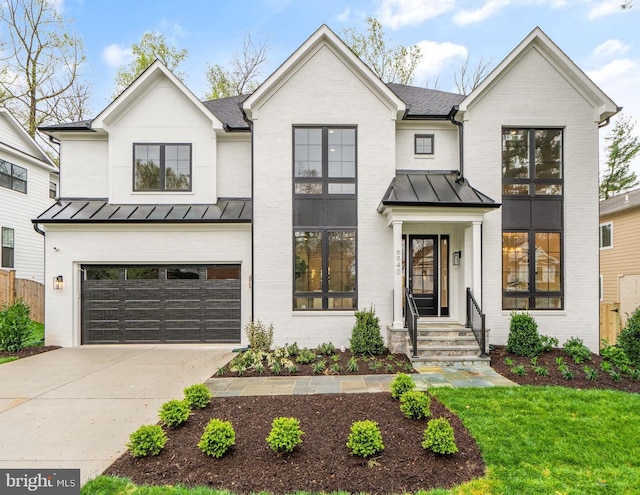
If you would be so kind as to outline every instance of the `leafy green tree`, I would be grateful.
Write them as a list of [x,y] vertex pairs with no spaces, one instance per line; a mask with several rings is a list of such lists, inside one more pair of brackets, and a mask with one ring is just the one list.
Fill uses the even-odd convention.
[[250,34],[246,34],[244,40],[242,52],[234,54],[229,68],[225,68],[217,64],[207,67],[206,76],[210,86],[210,91],[205,95],[205,99],[216,99],[244,94],[255,90],[259,84],[259,79],[267,59],[266,55],[269,49],[268,40],[254,42]]
[[63,120],[81,120],[86,117],[89,88],[80,82],[79,68],[85,59],[82,40],[70,32],[71,21],[62,17],[56,10],[56,2],[48,0],[6,0],[0,4],[0,103],[8,107],[32,137],[36,137],[37,127],[49,123],[57,123]]
[[607,157],[606,166],[600,181],[600,199],[606,199],[623,192],[639,184],[637,174],[630,170],[630,163],[640,152],[640,139],[634,133],[635,122],[622,114],[618,119],[613,129],[605,136]]
[[390,46],[391,41],[386,38],[381,24],[377,19],[369,17],[365,20],[368,26],[366,33],[360,33],[353,28],[343,29],[342,38],[345,43],[383,82],[390,83],[411,84],[414,78],[415,71],[423,56],[420,47],[416,45],[407,47],[400,45],[394,47]]
[[157,59],[159,60],[180,79],[184,79],[184,74],[178,70],[180,64],[187,56],[189,52],[185,49],[179,50],[172,46],[168,45],[165,38],[162,34],[151,32],[145,32],[142,36],[140,42],[131,46],[132,52],[133,60],[129,63],[120,67],[115,78],[116,87],[114,91],[113,97],[117,96],[123,91],[153,63]]

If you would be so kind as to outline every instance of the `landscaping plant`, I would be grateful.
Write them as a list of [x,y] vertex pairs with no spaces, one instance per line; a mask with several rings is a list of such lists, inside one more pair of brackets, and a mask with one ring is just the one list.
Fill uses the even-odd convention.
[[384,450],[384,446],[382,436],[379,428],[377,422],[369,420],[355,421],[351,426],[349,436],[346,445],[353,455],[365,458],[376,454]]
[[324,343],[320,344],[316,350],[318,354],[327,356],[331,356],[335,354],[336,350],[335,345],[330,342],[326,343]]
[[251,349],[268,352],[271,348],[273,341],[273,335],[274,331],[272,323],[267,327],[259,320],[249,322],[245,327],[245,332]]
[[399,399],[404,393],[414,389],[416,385],[415,384],[411,376],[403,373],[399,373],[390,384],[390,388],[391,394],[394,399]]
[[630,365],[631,363],[625,351],[622,347],[610,345],[606,339],[602,339],[602,347],[600,351],[600,355],[606,360],[619,367],[626,366]]
[[296,446],[302,442],[302,435],[305,433],[301,430],[299,420],[295,418],[280,417],[274,419],[272,423],[270,432],[266,440],[267,443],[272,450],[276,452],[287,453],[292,452]]
[[617,337],[618,346],[623,349],[631,364],[636,367],[640,367],[640,307],[638,307],[628,319],[625,327]]
[[412,419],[424,419],[432,415],[430,408],[431,402],[430,398],[425,392],[414,390],[410,390],[401,395],[400,400],[400,409],[407,418]]
[[582,362],[591,360],[591,353],[589,349],[585,346],[582,339],[576,337],[572,337],[566,341],[563,348],[565,353],[577,364],[581,364]]
[[200,409],[204,409],[209,403],[211,401],[212,395],[210,391],[205,384],[194,384],[184,389],[185,400],[188,405],[191,409],[199,408]]
[[129,442],[125,445],[133,457],[142,457],[158,455],[166,443],[168,439],[163,429],[158,425],[144,425],[129,435]]
[[526,357],[533,357],[538,355],[542,352],[543,346],[536,321],[530,314],[524,313],[512,312],[510,320],[510,329],[507,342],[507,351],[516,355]]
[[235,443],[235,432],[230,421],[223,421],[215,418],[210,420],[206,426],[197,446],[205,454],[215,458],[221,458]]
[[350,348],[352,353],[356,355],[376,355],[381,354],[384,350],[384,342],[381,333],[379,319],[372,308],[355,312],[356,322],[352,330],[352,335],[350,341]]
[[429,421],[423,436],[422,447],[435,453],[443,455],[449,455],[458,452],[458,449],[455,440],[454,430],[449,422],[446,418],[437,418]]
[[296,362],[302,364],[309,364],[314,362],[316,358],[316,354],[312,351],[306,348],[303,348],[296,357]]
[[190,407],[185,400],[174,400],[176,399],[165,402],[161,407],[159,413],[160,418],[163,422],[165,424],[170,427],[178,427],[187,421],[191,413]]
[[0,311],[0,350],[5,350],[9,352],[16,352],[21,350],[27,346],[32,340],[32,331],[29,306],[21,299],[18,299],[13,305],[4,305]]

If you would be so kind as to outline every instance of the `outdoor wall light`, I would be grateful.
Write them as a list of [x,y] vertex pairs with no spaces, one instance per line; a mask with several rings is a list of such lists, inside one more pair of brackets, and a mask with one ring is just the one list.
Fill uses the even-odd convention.
[[53,289],[56,290],[62,290],[64,285],[63,275],[59,275],[53,278]]
[[462,255],[461,251],[455,251],[452,253],[453,257],[453,265],[460,265],[460,262]]

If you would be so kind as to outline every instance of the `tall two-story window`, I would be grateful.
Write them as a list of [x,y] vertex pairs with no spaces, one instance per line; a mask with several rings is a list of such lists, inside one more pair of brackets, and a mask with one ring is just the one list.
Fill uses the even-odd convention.
[[134,191],[191,191],[191,144],[148,144],[134,144],[133,148],[134,164]]
[[502,274],[503,309],[562,309],[564,304],[563,295],[563,133],[562,129],[538,129],[504,128],[502,132],[502,155],[503,201],[502,212],[503,234],[502,247],[503,251]]
[[293,310],[352,310],[357,308],[357,281],[356,276],[357,254],[356,174],[357,166],[356,128],[352,127],[294,127],[293,132],[293,237],[294,265]]
[[14,268],[14,229],[2,227],[1,232],[1,266],[7,268]]
[[27,193],[27,169],[0,159],[0,186],[23,193]]

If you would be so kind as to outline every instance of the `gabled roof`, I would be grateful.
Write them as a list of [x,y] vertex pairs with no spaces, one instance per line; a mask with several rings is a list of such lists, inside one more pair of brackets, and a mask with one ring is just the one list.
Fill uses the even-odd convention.
[[531,32],[460,104],[459,109],[462,113],[470,107],[474,101],[480,98],[504,76],[509,70],[513,66],[531,50],[536,50],[562,74],[582,96],[591,103],[596,111],[597,120],[601,123],[621,110],[556,44],[537,26]]
[[451,207],[472,207],[497,208],[501,205],[471,186],[468,180],[460,177],[458,171],[429,171],[409,170],[397,172],[381,201],[378,211],[382,212],[385,206],[428,206]]
[[154,85],[160,77],[164,77],[173,83],[175,87],[183,93],[204,116],[212,122],[212,128],[217,129],[222,129],[222,122],[214,116],[200,100],[159,60],[155,60],[143,73],[99,114],[91,123],[92,129],[100,129],[123,111],[132,102]]
[[52,172],[58,173],[58,168],[49,157],[29,134],[8,109],[0,106],[0,118],[6,122],[13,132],[24,145],[23,149],[17,148],[8,143],[0,142],[0,149],[8,153],[22,157],[35,165],[39,166]]
[[271,94],[284,84],[293,75],[321,48],[327,46],[348,66],[354,74],[392,110],[396,113],[398,121],[404,114],[406,107],[403,101],[381,81],[365,63],[361,61],[328,26],[323,25],[315,32],[274,72],[243,102],[243,109],[250,120],[257,118],[258,108],[269,98]]
[[640,189],[635,189],[619,195],[600,201],[600,217],[622,211],[634,208],[640,207]]

